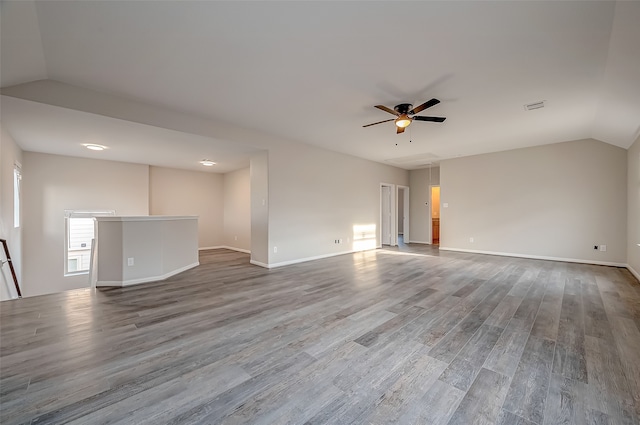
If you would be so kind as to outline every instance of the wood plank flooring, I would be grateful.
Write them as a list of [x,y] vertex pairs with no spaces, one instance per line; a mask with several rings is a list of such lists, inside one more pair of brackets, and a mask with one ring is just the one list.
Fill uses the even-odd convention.
[[73,291],[0,303],[0,423],[5,424],[286,424],[498,424],[502,425],[601,424],[640,425],[640,286],[627,270],[618,268],[438,251],[434,247],[405,245],[398,249],[387,249],[340,256],[272,270],[251,266],[248,255],[221,249],[201,252],[201,265],[168,280],[126,288]]

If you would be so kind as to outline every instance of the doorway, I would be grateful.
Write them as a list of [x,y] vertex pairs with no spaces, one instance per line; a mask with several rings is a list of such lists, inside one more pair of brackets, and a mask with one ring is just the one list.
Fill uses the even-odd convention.
[[409,220],[409,187],[403,186],[397,186],[396,194],[397,204],[396,210],[397,224],[397,244],[401,245],[410,241],[409,228],[410,221]]
[[381,245],[394,245],[395,239],[394,235],[395,227],[393,222],[394,190],[395,186],[390,184],[381,183],[380,188],[380,240]]
[[430,196],[431,200],[431,225],[432,245],[439,245],[440,241],[440,186],[431,186],[431,192]]

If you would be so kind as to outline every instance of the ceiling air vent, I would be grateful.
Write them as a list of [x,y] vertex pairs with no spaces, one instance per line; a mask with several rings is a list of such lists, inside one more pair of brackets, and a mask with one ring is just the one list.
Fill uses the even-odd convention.
[[541,101],[533,103],[524,105],[524,109],[527,111],[529,111],[542,108],[545,107],[545,101]]

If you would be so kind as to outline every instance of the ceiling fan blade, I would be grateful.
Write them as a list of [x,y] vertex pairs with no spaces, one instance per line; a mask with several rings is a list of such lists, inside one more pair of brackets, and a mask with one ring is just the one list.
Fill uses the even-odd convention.
[[397,127],[397,134],[403,133],[405,130],[405,128],[403,127]]
[[407,114],[412,115],[420,112],[437,104],[441,102],[437,99],[434,98],[414,108],[410,111]]
[[401,114],[396,111],[385,106],[381,105],[375,105],[375,107],[379,109],[397,116],[398,116]]
[[439,122],[443,122],[447,118],[443,117],[421,116],[415,116],[411,118],[414,120],[423,121]]
[[375,125],[382,123],[388,122],[390,121],[394,121],[393,117],[392,119],[390,119],[374,123],[365,125],[362,127],[367,127]]

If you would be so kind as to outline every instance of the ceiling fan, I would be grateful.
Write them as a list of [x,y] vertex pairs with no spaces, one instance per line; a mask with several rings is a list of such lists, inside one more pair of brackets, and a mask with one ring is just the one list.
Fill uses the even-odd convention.
[[394,121],[397,128],[397,134],[403,133],[406,127],[410,125],[413,120],[421,121],[442,122],[447,118],[443,117],[421,116],[413,116],[416,114],[441,102],[437,99],[434,98],[414,108],[412,104],[404,103],[396,105],[393,110],[383,105],[376,105],[375,107],[398,117],[394,119],[394,118],[366,125],[362,127],[367,127],[387,122]]

